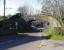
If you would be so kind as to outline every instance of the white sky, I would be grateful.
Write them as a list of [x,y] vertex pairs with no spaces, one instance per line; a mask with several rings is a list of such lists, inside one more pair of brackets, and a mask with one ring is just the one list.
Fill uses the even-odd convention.
[[[19,7],[24,5],[29,7],[32,8],[34,14],[35,12],[36,14],[36,10],[40,11],[41,10],[41,6],[40,1],[42,0],[6,0],[6,8],[13,8],[11,9],[6,9],[6,15],[11,14],[12,14],[12,15],[16,13]],[[0,0],[0,15],[3,15],[3,0]]]

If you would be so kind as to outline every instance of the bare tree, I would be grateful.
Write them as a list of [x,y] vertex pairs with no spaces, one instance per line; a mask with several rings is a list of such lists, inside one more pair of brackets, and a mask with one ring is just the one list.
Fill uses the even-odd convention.
[[21,15],[22,18],[26,20],[27,20],[27,16],[29,11],[29,8],[26,6],[22,6],[24,7],[19,7],[18,10]]
[[26,6],[22,6],[24,7],[19,7],[18,11],[22,14],[20,15],[27,15],[28,11],[28,7]]
[[[58,20],[61,25],[62,27],[62,24],[63,26],[62,17],[64,17],[63,13],[64,15],[64,1],[62,0],[45,0],[45,2],[43,6],[42,5],[42,10],[43,10],[47,13],[49,13],[54,17],[57,19],[57,22]],[[58,26],[58,25],[57,24],[57,26]]]
[[[44,7],[44,11],[46,11],[47,13],[50,13],[58,19],[62,17],[64,11],[64,1],[63,0],[46,0],[45,3],[43,6]],[[63,2],[63,3],[62,2]],[[43,8],[42,9],[43,9]],[[46,10],[47,10],[47,11]]]

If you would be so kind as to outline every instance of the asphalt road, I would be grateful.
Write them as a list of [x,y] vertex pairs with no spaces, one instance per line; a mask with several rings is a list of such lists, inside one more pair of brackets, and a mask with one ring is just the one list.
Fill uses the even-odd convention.
[[20,35],[22,34],[16,35],[12,35],[8,36],[10,35],[6,36],[1,36],[0,39],[0,50],[39,50],[40,40],[42,40],[41,35],[38,33],[28,33],[25,35]]
[[[57,44],[54,42],[49,40],[49,39],[46,39],[46,36],[43,36],[41,37],[41,34],[40,33],[24,33],[25,35],[21,35],[20,33],[19,35],[8,35],[8,36],[2,36],[0,37],[0,50],[64,50],[64,48],[59,45],[58,46],[56,46]],[[62,44],[64,44],[64,41],[61,41]],[[58,44],[60,44],[59,42]],[[63,42],[63,43],[62,42]],[[64,45],[63,46],[64,46]],[[59,46],[60,46],[60,47]]]

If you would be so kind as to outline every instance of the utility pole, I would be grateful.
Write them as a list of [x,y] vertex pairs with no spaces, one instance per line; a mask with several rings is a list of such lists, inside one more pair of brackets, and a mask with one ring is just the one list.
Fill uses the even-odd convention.
[[6,0],[4,0],[4,19],[5,17],[5,12]]

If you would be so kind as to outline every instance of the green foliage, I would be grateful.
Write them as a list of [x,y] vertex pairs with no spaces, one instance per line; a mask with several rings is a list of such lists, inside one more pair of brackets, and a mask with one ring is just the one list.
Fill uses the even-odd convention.
[[48,35],[51,35],[56,34],[56,28],[50,28],[47,32]]
[[[48,35],[49,37],[51,34],[51,38],[49,39],[56,40],[64,40],[64,35],[60,35],[56,34],[61,31],[56,29],[58,28],[55,27],[50,29],[49,28]],[[59,32],[57,32],[57,31],[58,31]]]
[[64,40],[64,36],[60,35],[54,35],[50,38],[53,40]]

